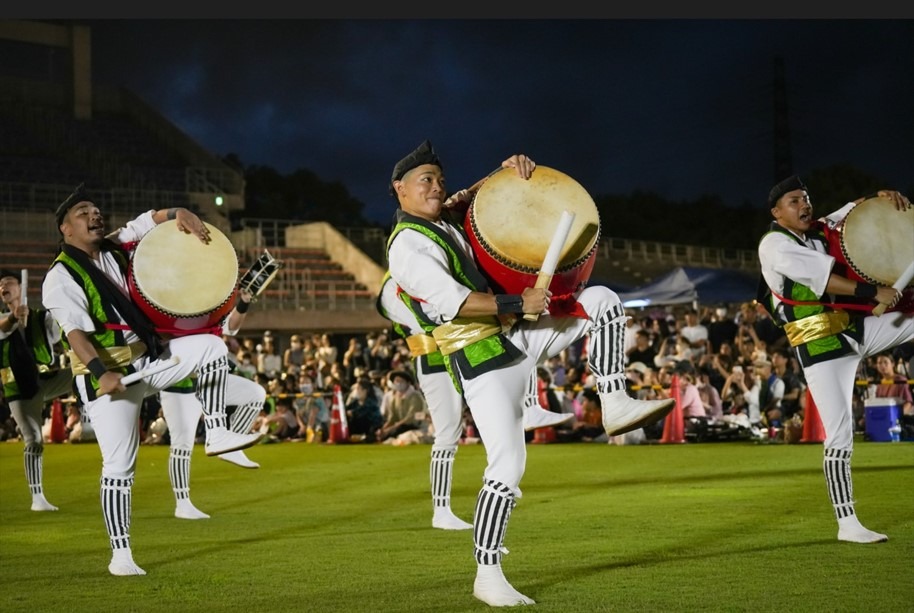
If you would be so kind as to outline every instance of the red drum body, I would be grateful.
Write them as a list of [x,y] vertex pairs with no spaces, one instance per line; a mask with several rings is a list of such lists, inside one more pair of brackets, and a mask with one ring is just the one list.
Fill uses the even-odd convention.
[[597,207],[587,191],[571,177],[551,168],[538,165],[528,181],[518,177],[514,169],[502,169],[492,174],[478,190],[466,214],[464,226],[480,266],[496,293],[521,294],[526,287],[533,287],[564,210],[575,215],[567,241],[561,253],[549,288],[556,298],[570,295],[586,286],[594,266],[600,232],[600,222]]
[[173,219],[158,225],[139,241],[129,267],[128,284],[132,299],[163,333],[178,336],[206,332],[215,327],[231,312],[236,299],[239,266],[236,251],[226,236],[212,225],[206,224],[212,240],[209,244],[202,243],[196,236],[179,231]]
[[[847,277],[857,281],[887,286],[893,286],[914,258],[914,208],[899,212],[891,199],[877,197],[865,200],[854,207],[835,229],[826,229],[830,254],[845,271]],[[907,285],[898,304],[890,310],[908,312],[914,310],[914,280]]]
[[[892,200],[877,197],[865,200],[853,208],[834,231],[828,231],[830,255],[848,266],[851,279],[892,287],[914,258],[914,209],[910,208],[904,211],[897,210]],[[913,281],[908,287],[914,287]]]

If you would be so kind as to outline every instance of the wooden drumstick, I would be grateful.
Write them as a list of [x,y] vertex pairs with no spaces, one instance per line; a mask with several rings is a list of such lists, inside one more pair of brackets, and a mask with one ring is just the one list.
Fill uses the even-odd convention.
[[[536,281],[533,287],[540,289],[548,288],[550,284],[559,260],[559,258],[570,233],[571,227],[575,218],[575,213],[564,210],[557,226]],[[534,321],[538,320],[539,314],[525,314],[524,319],[528,321]]]
[[141,379],[158,373],[173,367],[177,365],[180,361],[179,356],[175,355],[168,359],[164,360],[157,364],[124,376],[121,379],[121,383],[126,386]]
[[24,306],[28,306],[28,269],[21,269],[20,292],[20,304]]
[[[914,261],[912,261],[892,287],[901,293],[914,277]],[[876,316],[881,316],[889,306],[883,303],[878,303],[873,309],[872,313]]]

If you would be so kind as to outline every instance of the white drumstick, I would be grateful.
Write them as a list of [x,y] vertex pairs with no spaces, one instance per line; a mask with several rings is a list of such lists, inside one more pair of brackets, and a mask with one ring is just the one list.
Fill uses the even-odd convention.
[[175,366],[180,362],[179,356],[172,356],[170,359],[164,360],[154,365],[127,375],[121,378],[121,383],[126,386],[143,378],[159,373]]
[[26,306],[27,306],[28,302],[28,269],[21,269],[20,294],[20,304]]
[[[902,292],[914,277],[914,261],[912,261],[898,279],[892,286],[897,291]],[[872,313],[876,316],[881,316],[889,305],[879,303],[873,309]]]
[[[557,226],[535,283],[533,287],[542,289],[548,287],[555,272],[562,251],[570,233],[572,225],[576,216],[574,212],[564,210]],[[531,321],[536,321],[540,315],[536,314],[525,314],[524,319]]]

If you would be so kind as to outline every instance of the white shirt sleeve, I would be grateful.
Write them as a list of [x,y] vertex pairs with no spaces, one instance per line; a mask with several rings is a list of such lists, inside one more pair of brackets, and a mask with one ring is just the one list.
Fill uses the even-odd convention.
[[51,267],[45,276],[42,286],[42,301],[65,334],[69,334],[72,330],[81,330],[91,334],[95,329],[95,325],[89,313],[89,306],[87,297],[82,289],[65,269],[63,264],[57,263]]
[[[55,263],[46,274],[42,286],[42,301],[66,336],[74,330],[79,330],[92,334],[96,328],[91,316],[88,299],[82,288],[72,277],[63,264]],[[124,243],[138,241],[156,226],[153,217],[154,210],[149,210],[107,236],[116,243]],[[114,255],[103,251],[96,264],[125,294],[129,295],[127,283]],[[130,330],[124,330],[125,342],[134,342],[139,338]]]
[[396,283],[410,295],[425,302],[424,309],[433,320],[439,323],[448,322],[455,318],[471,291],[452,277],[446,252],[435,242],[420,232],[412,230],[403,230],[396,236],[389,249],[388,258],[391,275]]
[[[762,274],[770,288],[779,294],[783,295],[785,282],[787,278],[807,286],[819,297],[823,297],[835,261],[834,257],[809,247],[798,244],[795,240],[778,232],[769,232],[760,242],[758,251]],[[780,301],[775,297],[774,302],[776,306]]]

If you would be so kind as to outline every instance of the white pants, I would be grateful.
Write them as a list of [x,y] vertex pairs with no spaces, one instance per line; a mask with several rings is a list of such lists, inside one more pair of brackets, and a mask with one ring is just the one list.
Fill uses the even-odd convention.
[[464,402],[462,397],[455,387],[447,371],[428,373],[422,372],[420,367],[417,377],[420,389],[426,400],[429,412],[435,431],[435,439],[434,446],[438,448],[449,448],[457,445],[462,434]]
[[39,379],[37,393],[30,399],[21,398],[9,402],[11,413],[22,435],[25,446],[34,443],[43,444],[42,431],[42,413],[47,402],[53,399],[66,394],[71,390],[72,375],[69,369],[57,370],[54,375],[46,379]]
[[[228,351],[222,338],[210,334],[196,334],[169,340],[167,352],[159,359],[164,360],[174,355],[180,357],[180,362],[174,366],[131,385],[124,392],[103,395],[91,401],[86,401],[86,391],[82,386],[85,378],[76,378],[79,383],[78,389],[88,416],[95,430],[102,457],[102,476],[114,479],[128,479],[134,476],[139,443],[139,418],[143,399],[174,385],[191,374],[200,366],[226,356]],[[138,370],[153,364],[146,356],[133,363]]]
[[535,322],[525,321],[515,325],[507,335],[511,342],[523,352],[523,356],[512,363],[470,379],[461,378],[465,398],[487,453],[487,465],[483,479],[499,482],[513,489],[515,495],[519,494],[518,486],[525,470],[526,452],[525,432],[523,426],[523,401],[531,373],[538,364],[556,355],[589,333],[595,321],[600,320],[609,308],[620,303],[618,296],[608,288],[600,286],[584,288],[577,298],[588,315],[588,319],[573,317],[554,318],[548,315],[541,315]]
[[[202,404],[196,394],[192,392],[187,393],[167,391],[162,390],[159,395],[161,405],[168,428],[171,448],[190,450],[193,448],[197,427],[203,412]],[[226,382],[226,400],[227,404],[240,406],[248,403],[263,402],[266,394],[264,388],[257,383],[247,378],[235,375],[228,375]]]
[[803,371],[809,389],[821,418],[826,435],[824,448],[852,450],[854,426],[852,399],[857,370],[862,360],[903,343],[914,339],[914,314],[891,312],[878,317],[872,316],[865,317],[863,343],[859,344],[852,339],[848,339],[854,351],[848,355],[805,367]]

